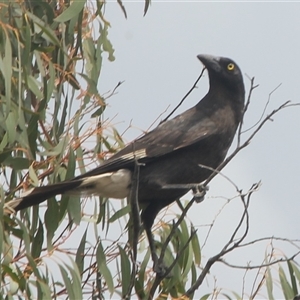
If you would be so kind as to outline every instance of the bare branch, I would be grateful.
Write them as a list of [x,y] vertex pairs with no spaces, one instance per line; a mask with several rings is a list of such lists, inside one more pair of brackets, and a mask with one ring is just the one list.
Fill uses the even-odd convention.
[[140,165],[136,159],[135,161],[135,166],[132,178],[132,185],[130,194],[129,198],[131,209],[131,213],[133,230],[132,245],[131,244],[132,250],[132,260],[133,266],[132,268],[130,284],[127,291],[126,295],[123,295],[123,299],[130,299],[131,292],[134,286],[137,269],[137,261],[136,263],[137,255],[137,248],[138,244],[141,225],[140,210],[138,200],[139,177],[140,169]]
[[[245,195],[240,192],[240,197],[243,203],[244,207],[244,211],[242,216],[236,228],[228,241],[220,252],[208,260],[204,268],[198,278],[195,282],[185,294],[187,296],[192,295],[195,291],[202,283],[204,279],[208,273],[212,265],[218,261],[222,260],[222,257],[233,250],[244,240],[247,235],[249,228],[249,220],[248,209],[250,201],[251,196],[253,192],[257,190],[259,183],[253,185],[246,195]],[[235,238],[237,233],[241,227],[246,219],[246,227],[242,236],[234,243]],[[244,199],[247,194],[247,200]]]
[[[273,94],[282,84],[280,83],[279,85],[272,90],[269,94],[268,99],[266,103],[259,119],[256,123],[249,128],[243,131],[242,134],[249,131],[259,124],[261,121],[271,100],[272,93]],[[249,97],[251,96],[249,92]],[[250,99],[249,100],[250,102]]]
[[171,112],[165,119],[160,122],[160,124],[163,123],[169,119],[174,113],[182,104],[185,100],[197,86],[197,85],[199,81],[203,75],[204,72],[206,68],[203,68],[199,76],[195,82],[192,87],[182,99],[179,103]]
[[219,263],[220,262],[232,268],[239,269],[248,269],[246,270],[260,269],[264,267],[269,267],[269,266],[277,264],[281,262],[286,262],[294,260],[299,254],[300,256],[300,251],[299,251],[287,258],[282,258],[272,261],[271,262],[259,265],[252,265],[254,266],[249,265],[245,266],[241,265],[237,265],[231,264],[222,259],[219,259]]
[[251,84],[249,92],[246,103],[244,109],[242,118],[241,122],[239,126],[238,132],[238,136],[237,147],[240,145],[241,131],[243,126],[244,118],[246,111],[247,111],[250,104],[251,99],[252,95],[254,89],[258,87],[258,85],[254,85],[254,78],[253,76],[250,80]]

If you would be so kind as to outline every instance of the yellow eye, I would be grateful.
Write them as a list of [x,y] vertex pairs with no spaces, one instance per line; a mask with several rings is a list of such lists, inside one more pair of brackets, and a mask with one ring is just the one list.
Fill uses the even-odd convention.
[[229,63],[227,66],[227,69],[230,71],[234,70],[235,66],[233,63]]

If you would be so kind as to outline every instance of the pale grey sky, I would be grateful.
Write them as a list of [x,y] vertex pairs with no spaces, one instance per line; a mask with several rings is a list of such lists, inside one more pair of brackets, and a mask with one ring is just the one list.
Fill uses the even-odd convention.
[[[106,17],[112,26],[109,31],[109,37],[115,49],[116,60],[112,63],[104,60],[99,90],[103,93],[111,89],[120,81],[125,80],[124,84],[118,89],[118,94],[109,99],[109,107],[106,111],[106,118],[115,116],[113,123],[120,132],[126,128],[131,120],[134,126],[146,130],[168,106],[172,108],[177,104],[192,85],[202,69],[201,63],[197,60],[196,55],[203,53],[230,57],[236,61],[242,70],[247,92],[251,83],[246,76],[254,77],[259,87],[255,90],[245,122],[247,128],[257,122],[270,93],[280,84],[280,88],[273,94],[267,112],[271,111],[287,100],[300,103],[300,83],[300,3],[206,2],[195,1],[191,2],[153,1],[146,16],[143,17],[143,0],[139,3],[123,1],[129,16],[126,21],[117,3],[107,3],[106,8]],[[253,195],[250,211],[250,231],[248,240],[274,235],[289,238],[299,239],[300,184],[299,180],[300,160],[300,106],[284,110],[274,117],[274,122],[269,122],[249,146],[238,155],[223,171],[229,177],[243,190],[247,190],[252,184],[261,180],[262,184],[261,190]],[[235,191],[225,180],[219,177],[211,182],[209,192],[204,202],[195,206],[188,216],[199,229],[200,243],[204,240],[208,228],[200,226],[211,222],[224,203],[222,199],[213,197],[222,195],[233,196]],[[218,219],[203,253],[204,260],[217,253],[229,237],[241,213],[241,201],[232,201],[221,214]],[[200,296],[213,290],[213,276],[217,277],[217,286],[242,293],[243,272],[232,270],[219,264],[213,267],[209,282],[198,291]],[[236,252],[228,256],[228,261],[246,265],[248,261],[258,265],[264,258],[267,243],[263,243],[258,247]],[[198,89],[188,98],[177,113],[194,105],[201,99],[208,89],[207,75],[198,85]],[[245,292],[250,294],[255,272],[246,276]],[[140,134],[139,130],[131,130],[124,135],[128,142]],[[277,245],[288,254],[295,250],[282,243]]]

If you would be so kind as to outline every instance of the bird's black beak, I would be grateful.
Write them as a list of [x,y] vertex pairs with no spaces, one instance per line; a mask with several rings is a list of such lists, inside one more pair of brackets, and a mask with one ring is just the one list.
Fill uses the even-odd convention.
[[208,70],[212,70],[216,72],[217,72],[221,71],[221,67],[219,63],[220,58],[215,56],[207,55],[199,54],[201,55],[197,55],[197,57],[203,64]]

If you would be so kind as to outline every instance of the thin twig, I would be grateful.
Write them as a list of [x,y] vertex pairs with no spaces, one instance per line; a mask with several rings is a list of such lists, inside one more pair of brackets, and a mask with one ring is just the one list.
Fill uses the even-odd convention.
[[253,76],[250,80],[251,83],[249,92],[245,106],[243,112],[242,119],[239,125],[237,143],[237,147],[239,147],[240,143],[241,136],[243,124],[244,122],[244,118],[246,111],[247,111],[251,101],[252,94],[254,90],[254,89],[258,87],[258,85],[254,85],[254,81],[255,79]]
[[[251,196],[256,189],[254,188],[258,185],[253,185],[251,189],[248,192],[248,196],[246,202],[245,201],[244,197],[245,195],[240,194],[241,199],[244,205],[244,211],[239,223],[238,224],[235,230],[231,236],[229,240],[220,252],[214,256],[209,259],[206,264],[201,273],[197,279],[194,283],[188,290],[185,294],[185,295],[189,297],[190,296],[195,292],[195,290],[199,288],[206,276],[209,272],[212,265],[218,261],[222,260],[221,259],[225,254],[230,252],[238,246],[235,245],[238,245],[246,236],[248,232],[249,226],[249,220],[248,209],[250,201]],[[246,218],[246,227],[244,233],[241,238],[230,247],[230,246],[234,241],[236,235],[238,231],[243,223]]]
[[219,259],[219,263],[220,262],[232,268],[237,269],[245,269],[249,270],[258,269],[265,267],[269,267],[269,266],[277,264],[281,262],[287,262],[293,260],[299,255],[300,255],[300,251],[299,251],[287,258],[281,258],[268,263],[263,264],[259,265],[252,265],[254,266],[249,265],[245,266],[241,265],[237,265],[231,264],[222,259]]
[[[272,94],[283,84],[280,83],[279,85],[272,90],[269,94],[268,99],[266,103],[259,119],[256,123],[249,128],[243,131],[242,134],[249,131],[259,124],[261,121],[268,107],[271,100],[271,98]],[[249,95],[250,97],[250,94]]]
[[204,186],[204,187],[208,185],[211,180],[217,175],[218,171],[222,170],[242,149],[249,145],[252,140],[257,134],[261,129],[267,121],[272,120],[272,117],[277,113],[283,109],[286,108],[294,106],[300,106],[300,103],[293,104],[289,104],[290,102],[291,101],[287,101],[281,105],[276,109],[275,109],[267,116],[265,118],[259,125],[246,141],[243,143],[233,151],[233,153],[226,158],[215,170],[205,181],[202,185]]
[[139,177],[140,169],[140,163],[135,158],[135,165],[133,175],[132,177],[130,197],[129,198],[131,210],[132,225],[133,229],[132,243],[131,248],[132,246],[132,259],[133,265],[131,274],[131,278],[130,283],[126,295],[123,295],[123,299],[130,299],[131,293],[134,286],[137,269],[137,247],[139,239],[140,230],[141,226],[140,211],[138,200]]
[[187,93],[182,99],[179,103],[171,112],[167,117],[160,122],[160,124],[161,124],[168,120],[174,113],[182,104],[185,100],[197,86],[197,85],[199,81],[203,75],[204,72],[206,68],[203,68],[199,76],[191,88]]

